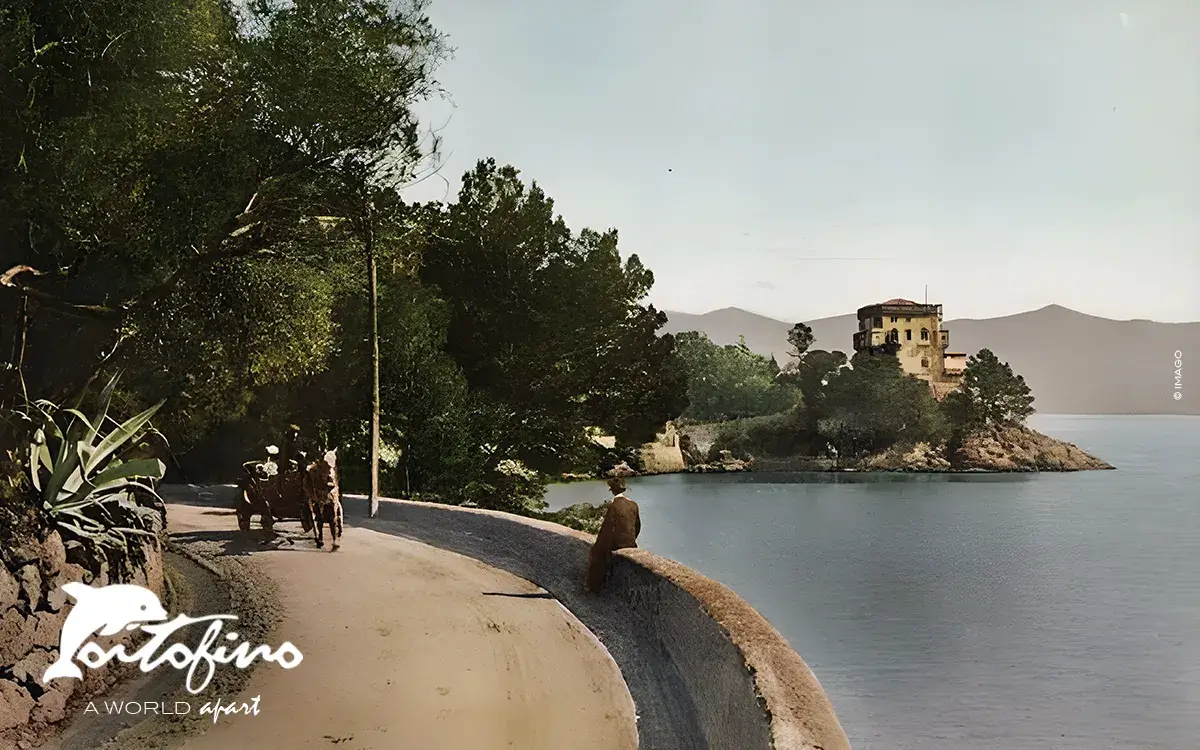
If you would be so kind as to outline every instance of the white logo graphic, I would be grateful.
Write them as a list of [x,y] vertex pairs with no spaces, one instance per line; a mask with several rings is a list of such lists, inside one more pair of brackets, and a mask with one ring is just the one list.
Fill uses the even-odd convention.
[[[210,652],[209,648],[222,637],[222,620],[238,620],[234,615],[213,615],[197,618],[181,615],[166,623],[167,614],[155,593],[141,586],[124,584],[95,587],[73,582],[61,586],[76,602],[62,627],[58,659],[48,667],[41,680],[43,685],[56,678],[83,679],[83,673],[73,659],[90,668],[98,668],[115,658],[127,663],[140,662],[140,670],[147,673],[167,662],[177,669],[188,668],[186,689],[193,694],[201,693],[213,678],[217,664],[233,664],[239,669],[246,669],[259,657],[290,670],[301,663],[303,655],[292,643],[285,642],[273,652],[266,644],[252,649],[249,642],[242,642],[230,652],[223,645]],[[140,629],[153,637],[133,654],[126,653],[124,644],[117,644],[107,651],[89,639],[99,631],[99,636],[112,636],[124,630]],[[176,631],[198,622],[210,622],[195,652],[181,642],[173,644],[160,654],[160,649]],[[200,686],[193,687],[193,679],[200,664],[205,664],[206,672]],[[239,640],[236,631],[223,634],[226,641]]]

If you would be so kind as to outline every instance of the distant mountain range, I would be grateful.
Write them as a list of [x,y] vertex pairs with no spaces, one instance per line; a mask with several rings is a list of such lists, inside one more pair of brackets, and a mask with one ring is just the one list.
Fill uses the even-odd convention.
[[[951,336],[949,350],[973,354],[986,347],[1024,376],[1036,399],[1034,406],[1042,413],[1079,414],[1200,414],[1200,322],[1164,323],[1142,320],[1119,321],[1088,315],[1055,304],[1040,309],[999,318],[946,320],[944,326]],[[669,321],[663,332],[702,331],[718,344],[735,343],[742,334],[751,350],[766,355],[773,354],[782,366],[787,360],[787,332],[795,322],[784,322],[736,308],[726,308],[699,315],[667,311]],[[852,356],[852,335],[858,324],[854,313],[804,322],[814,329],[814,349],[841,350]],[[1174,401],[1174,351],[1184,353],[1183,399]]]

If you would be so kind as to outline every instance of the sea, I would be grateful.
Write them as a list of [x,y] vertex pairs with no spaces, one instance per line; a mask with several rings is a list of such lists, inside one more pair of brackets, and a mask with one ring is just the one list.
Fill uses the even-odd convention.
[[[1200,745],[1200,417],[1035,415],[1029,426],[1082,448],[1118,467],[1116,471],[998,475],[792,474],[667,475],[632,479],[627,493],[640,504],[643,527],[638,544],[730,586],[773,623],[816,673],[856,750],[983,750],[995,748],[1190,750]],[[552,508],[607,498],[602,483],[588,482],[553,486],[546,497]]]

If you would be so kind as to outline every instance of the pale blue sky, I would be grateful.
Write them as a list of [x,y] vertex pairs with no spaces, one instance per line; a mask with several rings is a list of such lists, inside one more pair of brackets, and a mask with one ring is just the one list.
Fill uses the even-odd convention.
[[[1200,0],[912,0],[607,0],[434,0],[431,16],[458,51],[439,73],[454,102],[425,108],[430,125],[443,125],[451,196],[474,161],[490,155],[543,185],[572,229],[618,227],[623,254],[637,253],[657,276],[651,300],[660,307],[695,313],[732,305],[791,321],[847,313],[864,304],[898,296],[943,302],[949,318],[1005,315],[1054,303],[1105,317],[1200,321]],[[447,184],[431,179],[409,190],[412,199],[442,198]]]

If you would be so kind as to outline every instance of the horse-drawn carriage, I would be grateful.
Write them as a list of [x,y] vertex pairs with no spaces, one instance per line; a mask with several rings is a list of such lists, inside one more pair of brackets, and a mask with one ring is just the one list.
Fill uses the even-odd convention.
[[340,546],[343,518],[334,451],[306,451],[294,447],[295,427],[293,434],[289,436],[288,449],[282,457],[277,446],[267,446],[267,456],[264,460],[245,462],[238,493],[237,512],[239,527],[244,532],[250,531],[252,516],[260,513],[263,530],[271,533],[276,520],[299,520],[305,533],[315,530],[316,547],[324,547],[324,526],[329,525],[332,550]]

